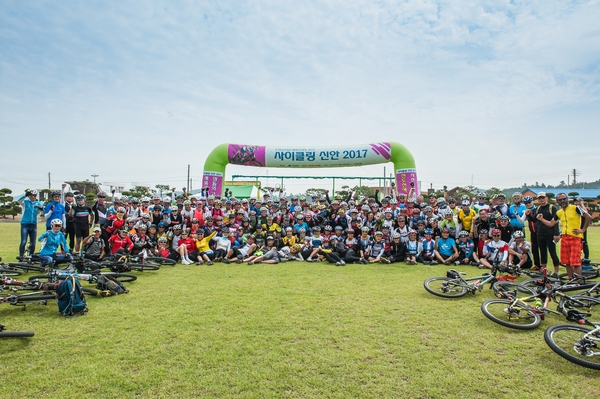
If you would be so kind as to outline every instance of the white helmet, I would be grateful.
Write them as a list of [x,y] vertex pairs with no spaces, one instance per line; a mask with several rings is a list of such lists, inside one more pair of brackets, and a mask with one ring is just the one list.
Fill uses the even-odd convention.
[[58,225],[62,226],[63,224],[62,220],[60,219],[53,219],[51,222],[52,227],[54,225]]

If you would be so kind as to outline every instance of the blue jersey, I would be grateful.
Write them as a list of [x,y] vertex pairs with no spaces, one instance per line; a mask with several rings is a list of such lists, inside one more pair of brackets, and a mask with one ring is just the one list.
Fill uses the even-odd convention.
[[456,243],[454,239],[452,238],[442,239],[444,238],[439,238],[437,241],[438,252],[442,255],[445,256],[450,256],[454,254],[454,252],[453,248],[456,247]]
[[61,203],[52,201],[44,207],[44,213],[47,217],[46,222],[46,226],[49,227],[51,226],[51,221],[55,219],[60,219],[64,224],[65,220],[64,218],[65,214],[65,207]]

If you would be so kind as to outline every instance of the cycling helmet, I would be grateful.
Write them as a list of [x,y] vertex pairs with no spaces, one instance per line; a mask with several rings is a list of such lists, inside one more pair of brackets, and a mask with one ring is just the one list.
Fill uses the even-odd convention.
[[118,207],[116,211],[119,213],[125,213],[125,208],[123,207]]
[[167,238],[165,237],[160,237],[158,240],[159,243],[163,242],[167,242]]
[[376,231],[375,234],[375,236],[383,236],[383,233],[380,231]]
[[186,200],[182,203],[185,205],[191,205],[191,201],[190,200]]
[[326,225],[324,228],[325,231],[333,231],[333,229],[331,225]]
[[354,233],[354,230],[352,228],[348,228],[347,230],[346,228],[346,233]]
[[285,228],[285,230],[286,232],[291,231],[293,231],[292,227],[289,227],[289,226]]
[[129,223],[135,223],[136,219],[133,217],[129,217],[125,220]]
[[446,209],[444,212],[444,216],[446,216],[453,215],[453,211],[450,209]]
[[523,203],[532,203],[533,201],[533,197],[529,196],[525,196],[523,199]]
[[497,198],[506,198],[505,194],[503,193],[499,193],[498,195],[497,193]]
[[463,230],[459,232],[459,237],[467,237],[469,236],[469,232],[464,230]]
[[437,201],[438,206],[439,205],[443,205],[446,204],[446,200],[442,197],[443,198],[439,198]]
[[148,218],[151,216],[147,213],[142,213],[141,216],[143,218]]
[[306,229],[304,228],[300,228],[299,231],[299,233],[306,233]]
[[456,199],[453,197],[449,197],[447,201],[449,204],[456,203]]
[[97,194],[97,197],[102,198],[108,197],[107,196],[107,194],[105,192],[101,191]]
[[413,229],[409,230],[408,234],[411,235],[416,235],[417,233],[417,231]]
[[461,198],[462,201],[469,200],[470,200],[470,196],[465,194],[466,195],[462,195]]
[[340,230],[341,232],[343,229],[343,227],[339,225],[335,227],[334,230],[336,231]]
[[54,226],[54,225],[58,225],[62,226],[63,224],[62,220],[60,219],[54,219],[51,221],[51,225]]
[[435,223],[439,222],[437,221],[439,220],[435,217],[430,217],[432,218],[428,218],[430,219],[428,220],[430,224]]
[[163,196],[163,202],[166,203],[170,203],[172,201],[170,197],[165,196],[164,198]]
[[26,196],[37,196],[38,192],[38,191],[33,189],[29,189],[27,190],[26,191]]
[[395,199],[392,199],[389,201],[390,205],[395,205],[399,202]]
[[491,234],[494,235],[501,235],[501,230],[499,229],[495,228],[491,230]]
[[426,228],[424,231],[425,234],[428,235],[432,235],[433,233],[433,229],[429,228]]
[[150,224],[148,227],[148,229],[152,228],[156,229],[158,227],[154,224]]
[[182,226],[179,224],[177,224],[173,226],[173,230],[182,230]]
[[361,208],[361,210],[366,211],[370,211],[370,207],[367,205],[363,205]]
[[203,219],[207,222],[212,222],[213,220],[212,216],[207,216]]
[[509,221],[509,217],[505,215],[503,215],[499,217],[499,220],[502,221]]
[[385,212],[384,213],[386,214],[390,213],[388,214],[393,214],[393,211],[391,209],[387,209],[383,211]]
[[173,213],[173,211],[178,211],[178,207],[176,206],[171,206],[170,209]]
[[520,238],[524,238],[525,235],[523,231],[518,230],[514,232],[512,236],[515,239]]
[[514,192],[512,195],[513,199],[515,197],[521,197],[522,195],[522,193],[520,192]]
[[76,201],[84,201],[85,199],[86,198],[82,195],[77,195],[75,198]]
[[416,198],[412,197],[408,199],[408,203],[416,203]]
[[321,228],[318,226],[314,226],[312,229],[312,231],[319,232],[321,231]]
[[369,232],[370,230],[371,229],[367,226],[363,226],[361,229],[362,232]]
[[396,232],[392,234],[392,238],[394,239],[401,238],[401,234],[397,232]]
[[354,208],[350,210],[351,215],[353,212],[354,214],[358,213],[358,210]]
[[462,201],[461,204],[463,206],[470,206],[470,201],[467,199],[466,199]]
[[61,192],[56,190],[54,191],[52,191],[51,195],[52,197],[59,196],[59,197],[61,196]]
[[135,197],[131,199],[132,203],[137,204],[140,202],[139,199],[140,198]]
[[162,227],[166,228],[166,223],[164,222],[159,222],[158,225],[159,228]]
[[296,215],[296,219],[300,220],[304,218],[304,215],[300,213],[301,214]]
[[485,193],[481,192],[480,192],[477,197],[479,198],[477,199],[483,199],[481,198],[485,199],[486,197]]
[[142,202],[150,202],[150,199],[147,197],[142,197]]
[[426,212],[432,212],[433,210],[434,209],[430,206],[426,206],[424,210]]
[[488,234],[488,230],[486,229],[482,229],[478,231],[478,234],[486,234],[486,235]]
[[339,237],[335,235],[332,236],[328,238],[330,239],[328,240],[333,241],[339,241]]
[[420,208],[424,208],[428,206],[429,205],[425,202],[421,202],[419,205]]

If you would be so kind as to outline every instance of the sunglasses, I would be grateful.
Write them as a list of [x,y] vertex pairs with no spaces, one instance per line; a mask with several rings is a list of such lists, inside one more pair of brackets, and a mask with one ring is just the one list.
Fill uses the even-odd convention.
[[494,235],[491,236],[493,237],[501,237],[501,235],[494,234]]

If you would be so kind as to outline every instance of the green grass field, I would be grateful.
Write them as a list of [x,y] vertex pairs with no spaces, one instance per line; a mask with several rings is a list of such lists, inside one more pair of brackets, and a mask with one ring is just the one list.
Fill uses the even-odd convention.
[[[0,398],[83,398],[184,398],[203,397],[280,398],[351,398],[355,397],[396,398],[554,398],[597,397],[600,393],[600,371],[585,369],[560,358],[543,342],[543,329],[564,320],[556,316],[548,316],[540,329],[522,332],[501,327],[485,318],[479,308],[482,301],[493,296],[490,290],[457,300],[446,300],[427,294],[422,285],[425,278],[445,274],[446,266],[366,265],[336,266],[293,262],[276,265],[233,265],[163,267],[159,272],[144,272],[136,282],[129,284],[130,294],[106,298],[88,297],[89,314],[68,319],[59,315],[55,302],[46,307],[30,305],[26,311],[7,305],[0,306],[0,322],[12,330],[33,330],[36,336],[25,339],[3,339],[0,344],[2,378]],[[18,247],[19,224],[0,223],[0,254],[5,262],[14,260]],[[592,259],[600,259],[600,228],[591,228]],[[459,267],[470,276],[479,274],[479,268]]]

